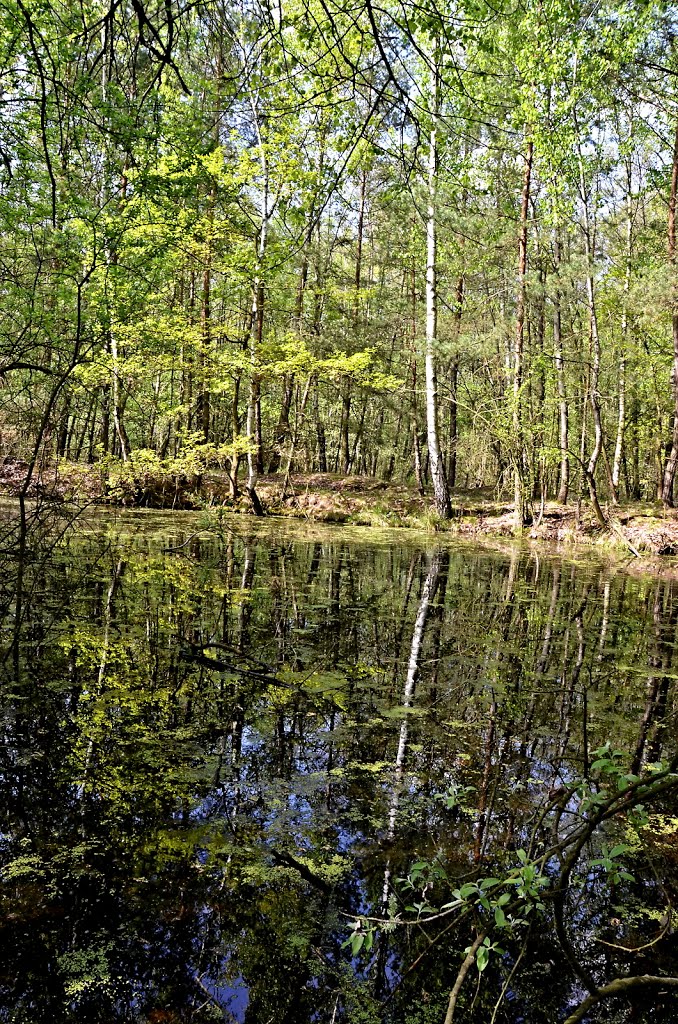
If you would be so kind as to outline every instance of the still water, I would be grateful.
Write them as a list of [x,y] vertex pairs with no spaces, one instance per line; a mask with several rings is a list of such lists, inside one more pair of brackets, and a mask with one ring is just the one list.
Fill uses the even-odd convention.
[[[238,1022],[266,1024],[325,1022],[443,1024],[447,1014],[468,1024],[552,1024],[566,1019],[588,994],[622,975],[678,975],[673,904],[678,901],[678,798],[671,773],[676,750],[677,582],[517,548],[501,553],[409,535],[256,525],[239,516],[202,531],[197,515],[109,513],[80,526],[50,550],[35,545],[24,559],[3,555],[0,607],[2,618],[0,1021],[17,1022]],[[593,1004],[585,1021],[675,1021],[678,990],[657,984]]]

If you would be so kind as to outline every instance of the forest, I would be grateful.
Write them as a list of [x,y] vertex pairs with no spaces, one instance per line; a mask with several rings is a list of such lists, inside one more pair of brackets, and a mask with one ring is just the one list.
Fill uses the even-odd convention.
[[678,286],[676,282],[676,199],[678,191],[677,13],[672,4],[613,0],[437,3],[307,0],[179,3],[4,0],[0,8],[0,457],[19,470],[24,498],[41,475],[66,466],[77,481],[94,472],[102,490],[153,476],[172,480],[218,470],[232,499],[243,493],[260,514],[257,485],[263,474],[326,473],[399,481],[433,496],[437,516],[449,519],[453,489],[489,487],[513,503],[516,530],[531,521],[539,502],[586,500],[602,526],[618,501],[658,501],[672,507],[678,452]]
[[[678,6],[649,0],[171,0],[0,0],[0,1022],[24,1024],[674,1024],[678,975],[678,551]],[[536,544],[545,515],[587,530],[598,549]],[[461,534],[469,509],[491,510],[507,539]],[[640,555],[634,516],[652,522],[651,560]]]

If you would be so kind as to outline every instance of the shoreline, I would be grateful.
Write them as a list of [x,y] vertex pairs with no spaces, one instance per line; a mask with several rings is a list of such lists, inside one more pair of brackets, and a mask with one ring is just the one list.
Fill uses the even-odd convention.
[[[59,503],[85,502],[92,508],[134,511],[223,513],[249,516],[260,522],[294,522],[416,533],[444,538],[459,538],[505,549],[508,542],[569,552],[588,551],[602,558],[635,562],[653,572],[678,572],[678,510],[663,508],[659,502],[628,502],[605,509],[611,528],[602,529],[587,502],[580,500],[564,506],[552,500],[535,509],[535,521],[518,535],[513,528],[513,506],[488,489],[452,491],[453,517],[445,521],[435,512],[430,495],[420,495],[414,487],[371,478],[333,474],[295,474],[286,482],[279,476],[261,476],[256,490],[266,515],[255,517],[249,497],[244,493],[234,500],[228,496],[228,478],[225,473],[207,472],[198,477],[168,480],[151,477],[138,482],[133,493],[129,487],[113,490],[99,467],[67,463],[48,467],[36,475],[27,494],[31,499]],[[7,462],[0,467],[0,496],[16,498],[26,477],[21,463]]]

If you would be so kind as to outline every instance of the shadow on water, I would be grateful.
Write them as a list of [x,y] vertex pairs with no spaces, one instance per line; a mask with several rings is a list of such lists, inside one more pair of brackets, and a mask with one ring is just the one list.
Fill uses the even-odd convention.
[[[617,976],[676,974],[672,906],[678,897],[678,809],[670,767],[675,754],[677,584],[671,580],[613,575],[594,563],[580,566],[515,550],[505,556],[455,545],[429,550],[416,543],[358,543],[344,533],[246,532],[247,526],[222,524],[220,534],[195,533],[195,520],[130,517],[112,525],[98,519],[50,547],[45,540],[4,553],[0,589],[2,641],[0,1021],[195,1022],[437,1022],[553,1024]],[[591,1004],[589,1021],[671,1020],[675,991],[657,985]]]

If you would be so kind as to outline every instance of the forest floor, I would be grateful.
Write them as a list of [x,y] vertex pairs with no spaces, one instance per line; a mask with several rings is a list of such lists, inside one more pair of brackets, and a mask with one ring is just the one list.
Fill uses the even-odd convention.
[[[310,521],[387,528],[409,528],[470,538],[513,537],[513,505],[499,498],[493,489],[454,490],[452,494],[453,519],[442,520],[433,507],[431,496],[421,496],[413,486],[365,477],[318,474],[294,474],[285,486],[283,476],[260,476],[256,490],[266,515]],[[161,509],[199,509],[218,506],[235,513],[252,513],[252,505],[245,492],[235,500],[230,498],[226,473],[210,472],[199,478],[170,479],[147,476],[132,485],[111,488],[99,467],[62,463],[44,467],[34,475],[28,497],[59,501],[75,501]],[[574,501],[566,506],[548,500],[543,507],[536,501],[533,523],[524,530],[524,538],[569,545],[584,544],[646,556],[678,556],[678,510],[664,509],[660,503],[639,502],[603,507],[610,524],[608,530],[601,529],[587,501]],[[25,478],[26,464],[12,459],[0,464],[0,494],[17,495]]]

